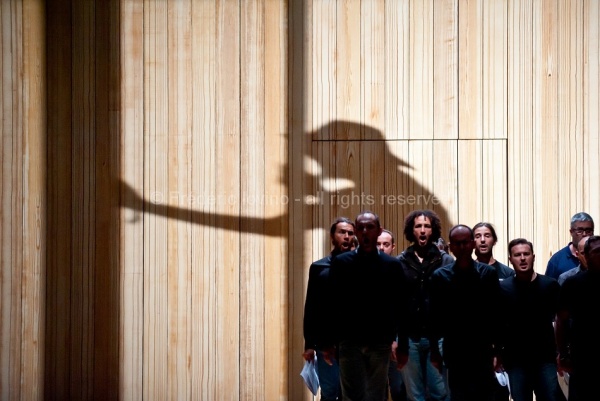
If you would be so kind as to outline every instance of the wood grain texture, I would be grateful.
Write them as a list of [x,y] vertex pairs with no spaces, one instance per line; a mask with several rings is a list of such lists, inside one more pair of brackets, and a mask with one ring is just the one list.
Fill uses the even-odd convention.
[[0,178],[0,399],[291,399],[312,400],[299,375],[303,362],[303,311],[309,264],[330,252],[329,226],[336,216],[354,217],[363,209],[373,209],[396,235],[398,252],[408,245],[402,235],[404,216],[414,209],[432,208],[441,216],[444,236],[453,224],[490,221],[500,236],[494,256],[505,263],[507,241],[524,236],[536,245],[536,270],[543,272],[550,256],[569,241],[569,217],[582,210],[600,219],[599,58],[600,8],[596,0],[522,0],[276,1],[112,0],[108,2],[8,0],[0,4],[1,101]]

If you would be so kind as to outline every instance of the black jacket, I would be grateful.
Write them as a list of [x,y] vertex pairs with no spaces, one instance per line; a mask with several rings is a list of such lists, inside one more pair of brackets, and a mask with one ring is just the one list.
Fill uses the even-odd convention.
[[430,244],[426,256],[421,263],[415,253],[414,246],[410,246],[398,256],[403,269],[407,284],[407,300],[408,304],[407,309],[407,318],[408,334],[414,342],[423,337],[428,337],[429,333],[429,290],[430,278],[434,271],[443,266],[453,263],[454,259],[447,253],[439,250],[434,244]]

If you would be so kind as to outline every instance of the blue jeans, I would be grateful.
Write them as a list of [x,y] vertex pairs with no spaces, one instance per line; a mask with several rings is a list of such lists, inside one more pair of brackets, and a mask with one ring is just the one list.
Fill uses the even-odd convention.
[[557,368],[556,363],[544,363],[523,367],[512,367],[506,370],[508,374],[511,393],[513,401],[532,401],[534,391],[537,401],[557,401],[560,389],[557,377]]
[[388,343],[366,346],[357,344],[347,341],[342,341],[339,345],[339,354],[340,376],[343,400],[348,401],[381,401],[387,399],[388,383],[388,372],[391,350],[391,341]]
[[[422,338],[418,341],[409,340],[409,356],[408,361],[401,371],[406,388],[408,401],[425,401],[428,395],[431,401],[446,401],[448,398],[448,393],[444,377],[430,362],[430,346],[428,338]],[[442,339],[438,342],[438,347],[442,352]]]
[[397,368],[397,361],[393,360],[390,360],[388,375],[390,394],[392,401],[407,401],[406,391],[403,380],[401,372]]
[[328,365],[325,361],[322,352],[317,350],[317,375],[318,375],[322,401],[333,401],[341,399],[341,395],[340,374],[338,361],[334,359],[333,361],[333,365]]

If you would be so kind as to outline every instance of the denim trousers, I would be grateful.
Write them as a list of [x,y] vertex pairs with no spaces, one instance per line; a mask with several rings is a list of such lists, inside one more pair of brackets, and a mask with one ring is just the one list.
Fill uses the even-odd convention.
[[319,379],[321,401],[333,401],[341,399],[341,395],[340,374],[338,361],[334,359],[332,365],[327,364],[323,356],[322,352],[317,350],[317,375]]
[[[410,401],[424,401],[427,399],[434,401],[446,401],[448,398],[448,392],[443,374],[430,363],[430,344],[428,338],[422,338],[417,341],[409,340],[409,356],[408,361],[401,371],[406,388],[407,398]],[[437,345],[441,353],[442,351],[442,339]]]
[[391,341],[388,343],[369,345],[358,344],[350,341],[341,341],[339,345],[339,354],[340,376],[342,391],[342,396],[344,401],[381,401],[387,399],[388,381],[388,370],[390,361],[391,349]]
[[390,360],[388,375],[389,385],[390,394],[392,401],[407,401],[406,391],[401,372],[397,368],[397,360]]
[[557,368],[556,363],[542,363],[538,364],[531,364],[527,366],[518,366],[507,369],[511,394],[514,401],[532,401],[534,392],[536,397],[536,401],[557,401],[560,389],[557,377]]

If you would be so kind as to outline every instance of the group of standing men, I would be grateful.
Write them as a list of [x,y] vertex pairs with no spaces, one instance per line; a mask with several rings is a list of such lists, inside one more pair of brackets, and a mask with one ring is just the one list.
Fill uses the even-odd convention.
[[[499,384],[495,373],[506,371],[509,378],[511,395],[514,401],[531,400],[535,391],[537,401],[561,401],[556,373],[570,372],[569,401],[591,400],[588,390],[591,369],[590,360],[579,347],[590,340],[589,313],[597,309],[588,304],[598,282],[579,276],[597,269],[587,269],[577,264],[582,274],[574,274],[559,261],[560,268],[549,274],[552,258],[546,275],[537,274],[533,268],[535,257],[532,243],[521,238],[511,241],[508,248],[512,269],[495,260],[492,250],[498,238],[492,224],[482,222],[474,226],[456,225],[449,232],[449,248],[454,257],[439,248],[438,241],[441,237],[441,221],[432,210],[417,210],[406,215],[403,234],[410,244],[398,257],[392,256],[395,246],[394,234],[382,227],[378,216],[369,210],[359,214],[354,222],[347,218],[338,218],[332,224],[330,233],[333,249],[330,255],[313,263],[310,268],[304,316],[305,360],[312,360],[316,354],[322,400],[387,400],[389,391],[393,400],[426,401],[488,401],[509,400],[508,388]],[[571,220],[572,254],[577,255],[577,247],[584,234],[593,234],[593,222],[587,213],[579,213]],[[584,256],[598,254],[595,266],[600,267],[600,238],[592,236],[581,242]],[[574,277],[565,280],[564,291],[560,292],[558,276],[564,270]],[[562,249],[556,257],[570,258]],[[354,236],[358,241],[358,247],[352,251]],[[556,315],[556,343],[554,328]]]

